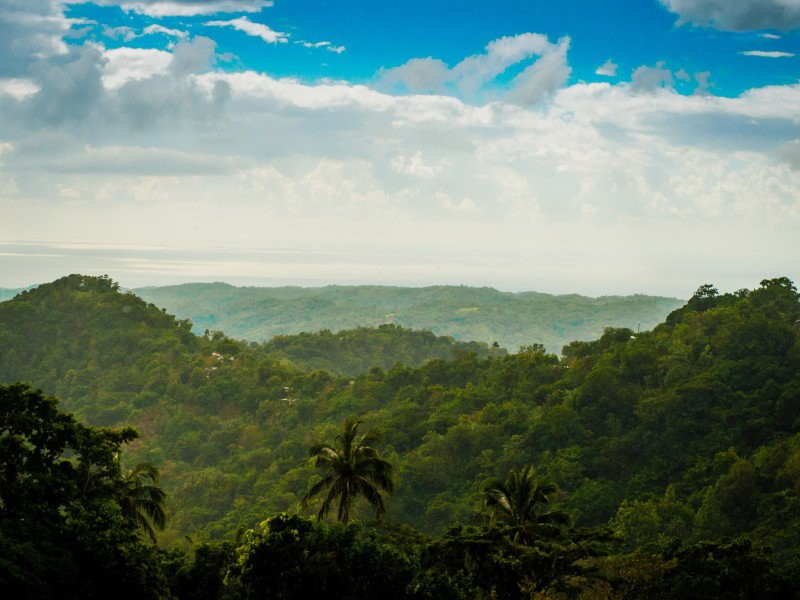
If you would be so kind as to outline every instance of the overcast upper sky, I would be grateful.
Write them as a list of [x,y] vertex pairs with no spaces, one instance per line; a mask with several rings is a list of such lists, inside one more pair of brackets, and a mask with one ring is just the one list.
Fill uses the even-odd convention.
[[227,280],[242,283],[448,283],[593,294],[644,292],[688,296],[700,283],[711,282],[724,289],[755,286],[762,277],[800,276],[800,0],[567,0],[559,2],[532,0],[336,0],[0,0],[0,286],[22,286],[71,272],[107,272],[125,285],[200,280]]

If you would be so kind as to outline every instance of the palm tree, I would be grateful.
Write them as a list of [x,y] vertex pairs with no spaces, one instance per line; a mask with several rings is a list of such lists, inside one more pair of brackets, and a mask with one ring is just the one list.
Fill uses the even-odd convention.
[[532,466],[528,465],[517,471],[512,469],[507,480],[492,480],[484,486],[485,505],[492,510],[494,519],[506,524],[513,539],[524,544],[530,543],[536,536],[547,537],[556,537],[564,526],[569,526],[571,519],[567,513],[557,510],[542,511],[551,504],[551,497],[559,491],[557,485],[549,480],[538,478]]
[[156,539],[155,529],[163,530],[166,522],[164,507],[166,496],[165,492],[158,486],[159,471],[154,465],[145,462],[137,465],[122,476],[123,492],[118,500],[124,516],[136,522],[155,543]]
[[370,430],[360,435],[357,430],[362,422],[355,417],[350,417],[344,423],[341,431],[336,438],[337,447],[324,444],[315,444],[310,449],[310,456],[315,458],[314,465],[326,474],[309,488],[301,502],[306,508],[308,501],[324,490],[328,490],[316,517],[320,520],[330,511],[334,502],[338,498],[338,510],[337,519],[345,524],[349,521],[351,508],[359,495],[364,497],[375,511],[376,517],[380,518],[386,512],[381,490],[391,493],[394,489],[392,464],[380,458],[376,445],[382,440],[375,431]]

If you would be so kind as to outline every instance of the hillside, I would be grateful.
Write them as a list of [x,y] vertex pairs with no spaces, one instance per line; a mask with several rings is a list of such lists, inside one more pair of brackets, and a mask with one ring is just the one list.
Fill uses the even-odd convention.
[[318,332],[274,337],[258,348],[266,355],[277,360],[285,359],[304,370],[310,371],[322,369],[335,374],[356,375],[366,372],[375,367],[388,369],[398,364],[416,367],[432,359],[452,359],[459,355],[473,353],[479,358],[506,355],[507,350],[497,347],[491,347],[484,342],[458,342],[447,336],[437,336],[428,331],[417,331],[390,324],[384,324],[375,328],[361,327],[351,330],[343,330],[336,333],[326,330]]
[[745,535],[776,550],[776,561],[787,568],[800,564],[800,340],[800,299],[787,279],[767,280],[756,291],[719,295],[708,285],[651,332],[609,329],[596,341],[569,344],[562,359],[533,346],[518,354],[479,359],[468,353],[449,361],[433,360],[418,368],[400,367],[341,378],[320,371],[308,372],[268,357],[257,347],[220,336],[194,336],[187,321],[179,321],[103,279],[72,276],[25,293],[0,306],[0,381],[26,380],[62,398],[64,407],[92,424],[133,424],[143,435],[124,460],[148,460],[163,467],[171,517],[165,543],[175,542],[187,534],[227,538],[278,510],[300,511],[300,499],[315,474],[306,452],[314,441],[330,439],[344,418],[355,413],[384,432],[387,458],[399,469],[397,491],[388,501],[389,518],[437,533],[456,520],[475,523],[481,509],[481,484],[527,462],[558,483],[563,491],[560,500],[581,525],[607,524],[618,534],[622,551],[675,538],[688,542]]
[[380,286],[331,286],[320,288],[281,287],[275,288],[237,287],[222,283],[205,284],[195,283],[175,286],[140,288],[133,291],[147,301],[166,308],[170,313],[192,321],[196,334],[207,330],[220,330],[231,337],[262,342],[278,335],[288,335],[325,329],[333,331],[392,323],[408,328],[425,330],[464,341],[496,342],[512,351],[534,343],[541,343],[551,352],[560,352],[562,346],[572,341],[593,339],[601,335],[605,326],[650,329],[683,303],[679,299],[641,295],[592,298],[578,295],[552,295],[534,292],[508,293],[489,288],[450,286],[415,288]]

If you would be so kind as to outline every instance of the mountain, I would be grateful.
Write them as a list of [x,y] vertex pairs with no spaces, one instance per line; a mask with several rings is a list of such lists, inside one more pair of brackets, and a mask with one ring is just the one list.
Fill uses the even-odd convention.
[[483,483],[529,463],[561,486],[560,504],[582,525],[605,524],[615,532],[623,552],[674,538],[688,542],[744,535],[759,547],[772,548],[777,563],[790,570],[800,565],[800,298],[789,279],[765,280],[758,289],[721,295],[707,285],[651,332],[609,328],[595,341],[570,343],[560,358],[534,345],[515,355],[457,354],[453,360],[431,360],[418,367],[398,366],[346,377],[303,369],[265,353],[261,346],[239,342],[221,335],[195,336],[188,321],[178,320],[103,278],[71,276],[24,293],[0,305],[0,382],[27,381],[62,398],[63,407],[93,425],[135,425],[143,436],[122,457],[129,463],[146,460],[163,467],[162,483],[169,494],[170,523],[163,540],[168,545],[188,534],[227,539],[277,511],[301,511],[300,499],[316,473],[306,454],[311,443],[333,439],[343,419],[354,414],[384,433],[385,455],[397,468],[397,492],[388,499],[388,517],[429,532],[440,532],[455,521],[467,523],[479,520]]
[[0,288],[0,302],[11,299],[18,294],[23,291],[31,288]]
[[319,288],[282,287],[273,288],[237,287],[223,283],[195,283],[174,286],[140,288],[133,291],[147,301],[166,308],[170,313],[192,320],[196,334],[207,330],[220,330],[232,337],[262,342],[278,335],[288,335],[325,329],[333,331],[392,323],[408,328],[425,330],[464,341],[498,342],[500,346],[516,351],[519,347],[541,342],[550,352],[559,352],[564,345],[575,340],[589,340],[601,335],[605,327],[652,328],[683,303],[680,299],[644,295],[591,297],[576,295],[552,295],[534,292],[510,293],[488,288],[474,288],[462,286],[441,286],[418,288],[379,286],[331,286]]

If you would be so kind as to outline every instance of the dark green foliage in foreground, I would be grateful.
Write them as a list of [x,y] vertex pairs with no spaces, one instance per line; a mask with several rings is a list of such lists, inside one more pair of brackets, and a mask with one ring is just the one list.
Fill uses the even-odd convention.
[[322,526],[296,516],[278,515],[244,534],[242,546],[238,548],[236,561],[226,576],[226,598],[248,600],[259,598],[291,599],[312,598],[349,598],[353,600],[370,600],[376,598],[391,600],[407,598],[405,591],[413,576],[413,562],[401,552],[387,545],[379,543],[374,535],[363,534],[358,524]]
[[79,424],[72,417],[59,411],[55,400],[22,385],[0,386],[0,596],[7,598],[67,599],[158,598],[166,594],[166,581],[159,573],[159,557],[153,548],[143,544],[138,534],[136,519],[127,518],[120,504],[128,490],[120,472],[117,456],[122,445],[137,437],[132,429],[113,431],[96,429]]
[[[286,600],[327,597],[352,599],[421,600],[500,598],[512,600],[531,598],[536,591],[550,593],[577,592],[602,576],[586,562],[608,553],[608,538],[597,532],[569,531],[555,539],[534,541],[530,546],[511,541],[503,530],[493,527],[453,527],[440,538],[426,539],[412,533],[404,541],[369,529],[358,523],[340,524],[315,523],[301,517],[282,514],[269,519],[244,534],[234,556],[230,558],[228,546],[201,545],[195,553],[194,561],[187,560],[174,580],[173,591],[178,598],[244,600],[271,598]],[[219,569],[219,558],[228,560],[228,569]]]
[[[437,286],[418,288],[383,286],[330,286],[319,288],[282,287],[274,288],[237,287],[223,283],[193,283],[174,286],[134,289],[136,294],[180,317],[191,319],[198,334],[207,329],[224,331],[228,336],[261,342],[275,337],[324,330],[334,331],[392,323],[408,328],[428,330],[436,334],[466,341],[499,342],[500,346],[514,350],[520,346],[535,342],[542,343],[552,353],[571,341],[595,339],[607,326],[650,329],[683,303],[679,299],[644,295],[591,297],[576,295],[553,295],[535,292],[508,293],[489,288],[475,288],[463,286]],[[333,341],[321,335],[316,341],[327,347]],[[310,368],[330,368],[318,363],[307,363]],[[404,359],[398,362],[418,366],[416,362]],[[297,343],[305,347],[308,340],[300,338]],[[397,361],[386,355],[390,365]],[[368,366],[383,366],[380,361]],[[293,345],[291,338],[285,344]]]

